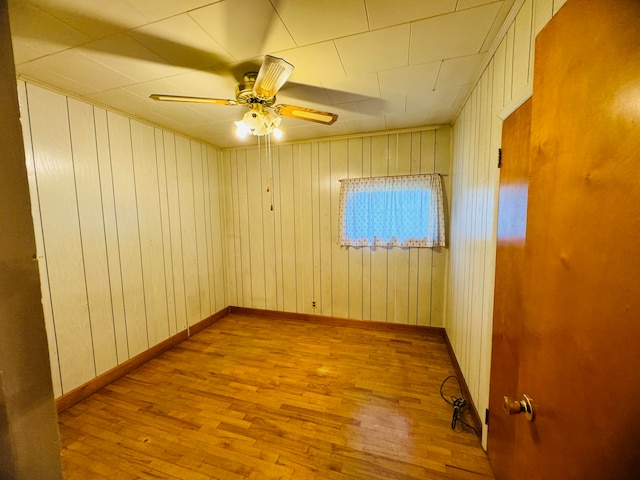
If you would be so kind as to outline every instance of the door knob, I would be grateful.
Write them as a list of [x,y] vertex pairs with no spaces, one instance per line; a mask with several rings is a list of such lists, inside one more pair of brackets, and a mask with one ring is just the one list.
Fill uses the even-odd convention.
[[533,402],[532,398],[525,394],[522,400],[518,401],[506,396],[504,398],[503,408],[505,413],[508,415],[514,415],[524,413],[525,417],[528,421],[533,421],[534,417]]

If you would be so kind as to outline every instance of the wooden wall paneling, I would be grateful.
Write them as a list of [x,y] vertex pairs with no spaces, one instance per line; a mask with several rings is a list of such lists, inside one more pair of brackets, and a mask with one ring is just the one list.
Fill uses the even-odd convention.
[[207,226],[206,215],[206,207],[204,187],[205,170],[203,163],[207,160],[203,152],[203,145],[192,140],[191,143],[192,184],[194,224],[195,229],[196,257],[197,282],[200,308],[198,320],[199,321],[211,314],[210,297],[209,272],[207,237],[206,230]]
[[322,283],[321,279],[322,271],[321,261],[322,257],[320,250],[320,214],[321,210],[320,199],[320,184],[322,180],[320,176],[320,163],[321,159],[320,150],[320,142],[314,142],[311,146],[311,207],[312,243],[312,249],[313,259],[312,263],[313,269],[312,273],[313,277],[313,299],[316,303],[316,307],[312,312],[321,315],[330,315],[322,310]]
[[318,227],[316,231],[318,237],[319,257],[320,293],[319,306],[321,315],[334,316],[332,301],[333,296],[332,287],[333,282],[332,261],[332,256],[334,245],[330,236],[332,229],[332,205],[331,196],[332,192],[331,159],[331,144],[327,141],[321,141],[317,143],[318,159],[317,164],[318,180],[318,193],[317,197],[318,213]]
[[239,228],[238,185],[238,169],[235,168],[238,151],[227,151],[223,151],[223,175],[222,179],[223,183],[225,203],[225,230],[226,234],[225,243],[228,252],[227,261],[226,284],[230,304],[239,306],[243,305],[242,286],[241,279],[238,274],[241,259],[240,244],[241,239],[236,240],[237,232]]
[[57,342],[50,293],[48,274],[44,246],[44,242],[38,192],[35,162],[31,137],[30,115],[27,97],[27,87],[24,81],[17,81],[17,88],[19,100],[22,130],[25,147],[25,157],[27,172],[36,246],[36,251],[41,287],[43,311],[47,336],[54,397],[60,396],[62,391]]
[[173,336],[179,331],[177,324],[174,280],[171,235],[169,216],[167,179],[164,138],[162,129],[154,128],[154,137],[157,167],[159,211],[160,217],[162,254],[164,275],[164,297],[166,301],[167,311],[167,321],[169,332],[169,336]]
[[214,312],[215,296],[215,280],[213,275],[214,265],[214,248],[212,242],[212,224],[211,197],[211,175],[210,170],[213,164],[209,157],[209,150],[207,145],[201,144],[202,154],[202,179],[204,214],[204,229],[206,256],[207,292],[208,295],[207,312],[203,312],[202,318],[206,318]]
[[[551,18],[552,18],[553,12],[553,0],[534,0],[533,5],[533,40]],[[532,41],[532,51],[534,50],[533,44],[536,42]],[[534,56],[532,52],[532,58]]]
[[166,279],[164,261],[164,252],[162,242],[163,237],[161,221],[159,185],[156,153],[155,128],[137,121],[130,121],[131,129],[132,147],[140,240],[145,308],[147,320],[147,334],[150,346],[154,346],[169,337],[168,306],[166,292]]
[[[408,288],[409,294],[407,304],[407,313],[408,323],[418,325],[430,324],[419,314],[418,304],[426,298],[429,305],[431,297],[430,285],[427,285],[428,291],[423,287],[424,282],[423,277],[426,272],[420,268],[425,268],[423,265],[431,253],[432,249],[412,248],[409,251],[409,270]],[[418,174],[422,173],[422,145],[424,137],[433,140],[435,130],[428,130],[423,132],[411,132],[409,140],[408,153],[410,164],[410,174]]]
[[559,10],[566,2],[568,0],[553,0],[553,15],[555,15]]
[[[386,273],[384,280],[386,283],[386,294],[387,298],[386,305],[386,322],[392,323],[396,323],[396,261],[398,248],[385,248],[386,254]],[[386,175],[395,175],[397,170],[397,135],[393,134],[385,135],[386,139],[386,153],[384,157],[386,165]]]
[[78,216],[80,229],[91,334],[96,371],[98,375],[118,365],[110,290],[108,261],[105,240],[105,229],[98,163],[94,116],[94,110],[91,105],[69,98],[68,103],[70,133],[74,175],[77,194]]
[[[409,318],[410,276],[413,272],[410,267],[410,248],[392,248],[394,260],[393,269],[390,268],[392,278],[393,306],[394,315],[391,320],[395,323],[410,324],[416,324],[415,318]],[[399,133],[391,136],[396,144],[391,146],[395,150],[394,175],[409,175],[411,172],[411,133]]]
[[533,71],[531,70],[532,64],[531,52],[533,24],[533,0],[525,0],[514,22],[514,41],[513,64],[513,82],[512,89],[514,97],[518,96],[522,91],[527,89],[527,85],[531,84]]
[[338,244],[337,240],[338,230],[340,179],[348,177],[348,140],[335,140],[329,143],[330,167],[330,174],[327,180],[330,194],[329,228],[322,234],[327,237],[327,243],[331,248],[331,297],[332,315],[343,318],[349,317],[349,296],[350,292],[349,275],[349,249]]
[[312,159],[311,152],[314,144],[295,144],[292,153],[294,187],[295,219],[295,226],[296,234],[295,238],[296,297],[297,311],[310,314],[317,312],[312,306],[312,302],[315,298],[314,285],[314,239],[312,187]]
[[[246,149],[246,171],[247,213],[248,229],[249,233],[248,242],[250,269],[251,296],[249,306],[255,308],[266,308],[266,284],[264,230],[264,207],[262,191],[264,187],[262,172],[262,163],[257,149]],[[268,268],[272,268],[271,262]]]
[[[426,259],[431,260],[430,265],[425,266],[429,270],[423,274],[429,278],[431,304],[429,311],[430,315],[428,323],[419,323],[425,325],[440,327],[444,326],[445,297],[446,279],[449,256],[449,235],[450,229],[449,225],[451,200],[451,176],[450,172],[451,156],[451,128],[442,128],[434,131],[435,141],[435,155],[433,162],[432,173],[439,173],[443,175],[441,179],[443,188],[445,219],[445,233],[447,240],[447,246],[430,249],[419,249],[424,252]],[[429,158],[425,158],[425,164],[429,166]]]
[[187,321],[190,327],[201,320],[201,306],[198,265],[197,246],[197,238],[195,216],[193,173],[192,146],[190,140],[179,136],[175,136],[178,187],[179,193],[180,218],[182,241],[182,250]]
[[212,216],[211,227],[212,248],[213,252],[212,273],[212,278],[215,294],[213,311],[216,312],[221,310],[230,304],[227,300],[226,294],[225,281],[226,264],[224,260],[229,254],[226,246],[224,228],[224,209],[222,180],[222,164],[221,159],[222,155],[220,151],[209,147],[208,151],[210,166],[210,193],[211,215]]
[[[273,184],[276,179],[274,176],[274,159],[276,161],[278,146],[269,148],[269,140],[264,140],[260,162],[261,182],[258,191],[260,194],[262,206],[260,210],[262,217],[262,235],[263,249],[262,256],[264,268],[264,291],[266,308],[273,310],[277,309],[278,305],[281,301],[280,296],[283,294],[277,288],[277,277],[280,266],[276,263],[275,228],[275,210],[272,210],[273,190]],[[271,149],[271,156],[268,154]]]
[[505,104],[511,101],[514,95],[513,86],[513,64],[515,32],[515,24],[512,24],[508,30],[504,40],[505,48],[505,89],[504,91],[505,97],[504,96]]
[[111,112],[107,112],[109,143],[116,218],[116,227],[118,234],[118,250],[120,254],[120,263],[127,332],[128,349],[130,357],[137,355],[149,347],[148,340],[143,281],[141,253],[134,169],[133,165],[130,120],[125,117]]
[[[363,319],[363,253],[366,248],[360,247],[348,247],[348,282],[349,288],[348,311],[348,318],[359,319]],[[347,141],[347,156],[348,166],[345,178],[363,178],[363,138],[354,138]]]
[[[273,221],[272,235],[273,249],[273,263],[275,271],[274,282],[276,295],[275,300],[276,306],[274,310],[283,311],[285,301],[283,292],[286,272],[283,262],[283,256],[284,250],[283,241],[283,237],[287,235],[283,230],[283,214],[287,215],[292,213],[293,205],[283,205],[280,197],[282,192],[282,167],[281,162],[286,160],[287,155],[291,156],[291,151],[286,149],[291,145],[286,145],[282,146],[278,145],[273,147],[272,155],[271,180],[267,180],[270,186],[269,191],[265,191],[265,201],[269,204],[267,208],[273,207],[271,214]],[[289,249],[289,253],[293,254],[294,250]],[[295,303],[295,290],[294,292],[293,303]]]
[[273,194],[278,197],[276,215],[279,221],[276,225],[276,245],[280,245],[279,252],[279,260],[278,264],[281,272],[281,279],[280,298],[282,310],[290,312],[299,312],[297,287],[298,285],[296,260],[298,256],[296,238],[299,233],[296,221],[296,214],[301,205],[296,202],[295,195],[294,171],[293,158],[294,145],[288,145],[278,148],[279,154],[277,176],[278,180],[277,189]]
[[[362,254],[362,320],[372,320],[372,312],[371,308],[372,296],[372,265],[371,261],[372,255],[372,251],[371,247],[361,248]],[[372,170],[372,137],[364,137],[362,140],[362,177],[370,177]]]
[[[371,291],[371,320],[387,322],[388,306],[388,248],[380,247],[371,247],[370,275]],[[388,175],[388,160],[389,156],[388,147],[388,135],[376,135],[371,138],[371,176],[375,177]]]
[[129,359],[128,335],[126,321],[118,233],[110,146],[107,114],[105,110],[93,106],[93,117],[95,128],[97,160],[97,166],[99,174],[102,209],[102,219],[104,223],[104,236],[106,252],[112,320],[116,345],[117,363],[121,363]]
[[[434,249],[430,248],[417,248],[412,249],[415,257],[415,266],[417,278],[416,319],[416,324],[421,325],[431,325],[432,321],[433,294],[432,290]],[[416,147],[416,151],[418,158],[416,173],[434,173],[434,157],[437,151],[439,139],[439,133],[435,130],[426,130],[417,135],[418,144]],[[450,212],[446,212],[447,216]]]
[[169,287],[173,292],[175,308],[175,328],[177,332],[187,328],[187,317],[185,285],[184,258],[182,235],[182,228],[177,156],[176,155],[176,138],[174,134],[163,131],[162,135],[167,195],[169,243],[171,250],[171,261],[172,283]]
[[31,136],[37,183],[46,261],[57,343],[63,393],[95,376],[95,365],[87,298],[77,201],[70,138],[69,122],[66,98],[30,84],[27,89],[31,126]]
[[248,171],[247,151],[244,149],[237,152],[235,160],[235,167],[237,170],[237,190],[236,195],[238,206],[238,211],[236,232],[237,232],[235,239],[239,246],[238,262],[236,263],[236,267],[242,294],[242,306],[251,307],[253,295],[251,278],[253,274],[251,260],[250,250],[252,239],[250,235],[249,221],[248,184],[247,186]]

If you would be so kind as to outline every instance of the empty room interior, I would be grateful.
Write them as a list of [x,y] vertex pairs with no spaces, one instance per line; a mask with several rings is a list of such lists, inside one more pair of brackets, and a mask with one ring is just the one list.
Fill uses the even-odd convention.
[[640,136],[640,5],[636,0],[217,0],[0,0],[1,122],[5,136],[2,149],[0,277],[0,479],[18,479],[568,479],[635,479],[640,467],[640,414],[618,403],[638,395],[640,291],[640,176],[636,173]]

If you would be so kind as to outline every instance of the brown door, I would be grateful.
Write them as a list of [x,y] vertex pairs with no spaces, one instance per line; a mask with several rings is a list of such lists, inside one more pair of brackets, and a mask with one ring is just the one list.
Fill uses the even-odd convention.
[[[491,393],[517,392],[520,358],[520,331],[522,327],[522,316],[521,311],[523,299],[524,261],[528,192],[529,153],[531,128],[531,99],[504,121],[502,135],[502,164],[500,175],[494,313],[492,340]],[[508,474],[512,468],[515,442],[516,422],[502,413],[503,398],[497,394],[490,397],[489,408],[489,428],[488,451],[497,478],[510,478]]]
[[[508,348],[517,351],[516,361],[510,363],[499,340],[494,345],[490,400],[489,451],[498,480],[531,479],[636,479],[640,471],[640,411],[636,408],[640,394],[640,164],[640,3],[636,0],[569,0],[537,38],[532,106],[528,201],[524,254],[520,261],[521,276],[509,284],[521,298],[519,309],[509,304],[509,293],[496,294],[495,321],[499,335],[501,312],[508,312],[514,325],[521,323]],[[521,415],[496,420],[504,394],[519,398],[526,393],[534,399],[535,419],[530,423]],[[517,391],[501,391],[514,384],[513,375],[517,376]]]

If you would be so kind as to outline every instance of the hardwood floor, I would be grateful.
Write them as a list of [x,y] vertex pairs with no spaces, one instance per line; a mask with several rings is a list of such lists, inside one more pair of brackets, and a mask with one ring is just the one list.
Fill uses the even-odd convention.
[[[477,436],[471,431],[451,430],[452,407],[440,397],[440,383],[454,371],[443,337],[413,333],[379,331],[232,314],[101,390],[59,415],[65,479],[415,479],[494,479],[491,468]],[[450,388],[448,394],[460,394]]]

